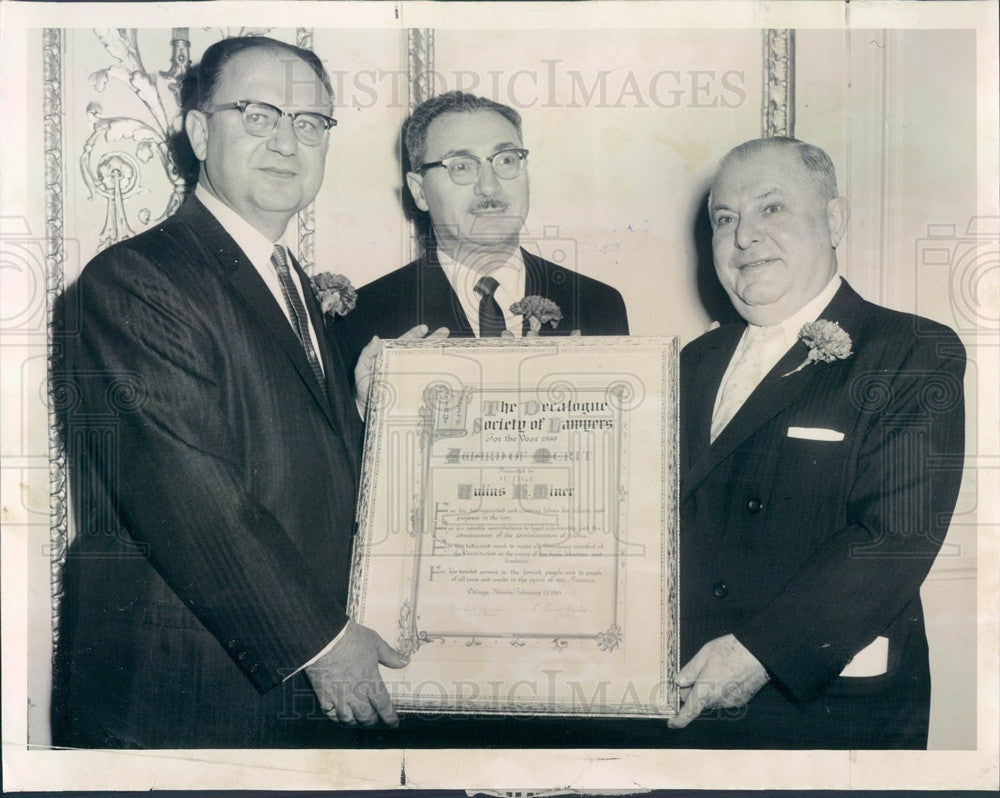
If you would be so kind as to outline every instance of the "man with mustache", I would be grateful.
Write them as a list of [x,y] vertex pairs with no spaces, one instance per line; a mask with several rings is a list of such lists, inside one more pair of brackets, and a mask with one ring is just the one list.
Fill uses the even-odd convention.
[[[555,264],[522,247],[521,232],[529,208],[528,152],[523,143],[520,114],[508,106],[457,90],[430,99],[417,107],[403,130],[410,167],[405,179],[416,206],[429,217],[431,232],[421,258],[359,289],[356,308],[335,323],[339,341],[348,343],[347,363],[353,364],[364,350],[356,370],[359,396],[363,401],[365,360],[377,351],[378,339],[420,334],[426,329],[463,338],[520,337],[530,332],[528,320],[511,312],[510,306],[526,296],[538,295],[557,304],[562,315],[557,327],[543,324],[539,335],[628,335],[625,305],[618,290],[575,271],[576,263]],[[398,729],[377,729],[366,739],[388,747],[528,747],[568,745],[615,745],[625,739],[622,728],[606,731],[607,724],[590,720],[494,716],[473,718],[406,715]]]
[[512,313],[509,307],[525,296],[538,295],[555,302],[563,316],[557,327],[543,324],[540,335],[567,335],[577,330],[584,335],[628,335],[627,314],[618,290],[576,272],[576,263],[555,264],[521,247],[520,235],[529,206],[528,151],[523,145],[520,114],[508,106],[457,90],[429,99],[415,109],[403,132],[411,169],[406,176],[408,188],[418,209],[430,215],[432,235],[421,258],[359,289],[356,309],[336,323],[348,343],[350,364],[372,337],[395,338],[423,323],[431,330],[443,327],[456,337],[498,337],[506,333],[518,337],[528,331],[528,319]]

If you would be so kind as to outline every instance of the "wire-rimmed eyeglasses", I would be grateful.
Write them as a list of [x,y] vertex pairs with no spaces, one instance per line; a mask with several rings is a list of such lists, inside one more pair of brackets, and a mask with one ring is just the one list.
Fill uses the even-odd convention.
[[329,129],[337,124],[335,118],[319,113],[310,111],[288,112],[268,103],[251,100],[243,100],[235,102],[211,106],[203,111],[208,114],[229,110],[240,110],[245,131],[255,137],[267,137],[273,133],[282,117],[287,116],[291,118],[292,128],[297,139],[302,145],[313,146],[321,142]]
[[422,164],[418,170],[421,174],[430,168],[442,167],[446,169],[451,180],[457,185],[468,185],[478,181],[483,160],[487,161],[498,178],[508,180],[518,177],[523,171],[529,151],[527,149],[513,148],[500,151],[483,159],[470,155],[457,155],[448,157],[439,161]]

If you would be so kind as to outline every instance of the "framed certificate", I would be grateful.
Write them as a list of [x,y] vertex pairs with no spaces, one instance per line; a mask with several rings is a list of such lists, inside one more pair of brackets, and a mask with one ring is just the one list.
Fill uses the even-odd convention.
[[666,716],[676,713],[677,625],[677,339],[548,337],[523,339],[404,341],[386,343],[372,381],[349,615],[412,657],[404,670],[383,672],[397,709],[451,713]]

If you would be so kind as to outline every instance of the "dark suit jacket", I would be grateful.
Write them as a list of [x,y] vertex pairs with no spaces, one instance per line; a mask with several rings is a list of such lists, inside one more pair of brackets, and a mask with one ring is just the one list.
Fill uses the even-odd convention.
[[[474,333],[457,297],[438,261],[435,248],[422,257],[359,289],[357,305],[347,316],[336,319],[337,338],[346,346],[346,360],[353,365],[362,349],[375,334],[383,338],[396,338],[418,324],[427,324],[431,331],[442,326],[449,327],[451,337],[473,337]],[[568,335],[577,328],[584,335],[628,335],[628,327],[626,309],[620,293],[611,286],[559,266],[522,249],[526,272],[525,295],[539,295],[554,301],[564,316],[555,329],[543,324],[540,335]],[[529,328],[525,319],[524,332]]]
[[[684,747],[861,748],[925,747],[929,706],[928,656],[919,591],[948,528],[961,477],[964,433],[963,400],[964,349],[953,331],[938,324],[868,303],[844,283],[820,318],[837,322],[852,337],[854,353],[846,360],[813,364],[785,377],[806,358],[807,348],[800,340],[774,368],[712,445],[708,442],[715,394],[745,326],[727,325],[705,334],[684,349],[681,358],[681,616],[682,664],[709,640],[731,632],[765,665],[772,679],[744,709],[699,718],[677,737]],[[881,635],[889,639],[888,672],[859,679],[838,676],[851,658]],[[791,427],[828,429],[843,433],[841,441],[808,440],[788,433]]]
[[[398,729],[377,729],[367,732],[362,744],[395,748],[434,747],[460,748],[479,747],[614,747],[630,744],[660,745],[662,726],[642,725],[630,720],[623,723],[565,718],[429,716],[405,714]],[[376,335],[386,339],[395,338],[422,322],[432,330],[442,326],[449,327],[451,337],[473,338],[473,329],[437,258],[434,246],[423,256],[359,289],[356,308],[334,323],[338,341],[345,347],[345,361],[354,365],[362,348]],[[521,249],[526,269],[525,294],[544,296],[559,305],[563,317],[555,329],[543,324],[540,336],[567,336],[577,328],[584,335],[627,335],[629,331],[625,305],[619,292],[609,285],[562,267]],[[628,736],[629,730],[642,727],[646,734]]]
[[176,215],[156,228],[108,249],[91,261],[66,301],[65,359],[56,377],[75,492],[77,536],[67,556],[53,710],[56,745],[108,747],[228,747],[319,744],[337,728],[318,712],[304,675],[281,681],[326,646],[342,628],[353,531],[361,429],[343,365],[312,295],[306,301],[319,338],[329,400],[323,395],[291,326],[249,260],[200,202],[190,197]]

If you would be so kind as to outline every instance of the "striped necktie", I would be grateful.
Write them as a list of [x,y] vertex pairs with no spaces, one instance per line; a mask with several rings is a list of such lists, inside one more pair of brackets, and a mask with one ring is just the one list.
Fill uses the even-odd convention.
[[479,306],[479,332],[481,338],[490,337],[501,337],[502,332],[506,331],[506,323],[502,311],[493,294],[499,286],[498,280],[484,275],[477,283],[474,290],[482,297]]
[[271,262],[277,273],[285,303],[293,323],[293,327],[302,346],[310,366],[325,397],[326,387],[324,376],[320,362],[312,343],[307,312],[300,295],[295,285],[283,247],[276,244],[271,258]]

